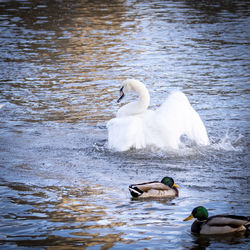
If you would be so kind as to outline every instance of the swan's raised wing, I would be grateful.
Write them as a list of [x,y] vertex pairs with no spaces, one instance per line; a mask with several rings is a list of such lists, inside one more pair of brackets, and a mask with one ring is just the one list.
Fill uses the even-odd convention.
[[192,140],[201,145],[208,145],[209,141],[206,129],[199,115],[190,104],[188,99],[185,94],[179,91],[173,91],[168,97],[162,105],[157,109],[158,117],[164,117],[165,121],[165,125],[166,129],[170,135],[174,133],[176,140],[180,138],[181,135],[186,135]]

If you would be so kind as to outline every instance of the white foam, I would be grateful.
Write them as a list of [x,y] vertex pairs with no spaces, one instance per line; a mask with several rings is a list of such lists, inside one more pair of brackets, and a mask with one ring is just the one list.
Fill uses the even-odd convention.
[[232,135],[229,134],[229,132],[225,132],[227,133],[217,142],[211,144],[211,148],[212,148],[216,150],[233,151],[241,151],[242,149],[242,144],[241,142],[244,137],[241,134],[236,137]]

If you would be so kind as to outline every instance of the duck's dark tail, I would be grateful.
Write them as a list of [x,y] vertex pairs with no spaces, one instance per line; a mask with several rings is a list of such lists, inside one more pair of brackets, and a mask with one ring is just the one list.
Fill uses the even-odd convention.
[[134,185],[130,185],[129,188],[130,193],[132,196],[132,197],[136,198],[142,195],[143,191],[142,191],[137,187]]
[[248,218],[248,222],[244,225],[248,231],[249,229],[250,231],[250,216],[248,217],[246,218]]

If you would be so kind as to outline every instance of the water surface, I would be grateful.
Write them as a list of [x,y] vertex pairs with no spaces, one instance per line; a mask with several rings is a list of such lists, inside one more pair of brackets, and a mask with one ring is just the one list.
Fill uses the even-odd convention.
[[[249,4],[245,1],[226,1],[222,3],[214,1],[116,1],[11,1],[0,1],[0,103],[5,105],[0,111],[0,188],[1,196],[0,217],[1,225],[0,248],[5,249],[159,249],[217,249],[246,249],[250,247],[249,234],[230,235],[226,237],[198,237],[190,233],[190,223],[182,220],[198,205],[206,206],[211,214],[228,213],[249,215],[249,165],[250,113],[249,54],[250,48],[249,25]],[[170,91],[178,89],[184,92],[203,120],[208,132],[211,143],[208,147],[190,146],[173,153],[152,148],[137,151],[133,150],[121,153],[108,149],[106,122],[113,117],[120,106],[116,102],[121,81],[133,77],[145,83],[151,94],[151,109],[158,107]],[[181,188],[179,197],[172,200],[131,200],[128,191],[128,184],[149,180],[159,180],[165,175],[172,176]],[[130,96],[125,101],[130,101],[136,96]]]

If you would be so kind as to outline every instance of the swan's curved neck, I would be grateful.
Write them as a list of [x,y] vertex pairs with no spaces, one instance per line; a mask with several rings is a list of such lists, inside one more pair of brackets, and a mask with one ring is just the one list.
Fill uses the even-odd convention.
[[144,84],[136,80],[131,80],[130,85],[131,89],[137,93],[139,98],[139,100],[125,105],[121,107],[118,111],[117,116],[122,116],[135,115],[140,114],[146,111],[150,103],[150,96],[148,91]]
[[150,103],[150,97],[149,93],[147,89],[143,84],[139,82],[141,84],[134,84],[133,89],[134,87],[135,93],[136,91],[139,97],[138,106],[139,107],[143,110],[145,111],[148,107]]

